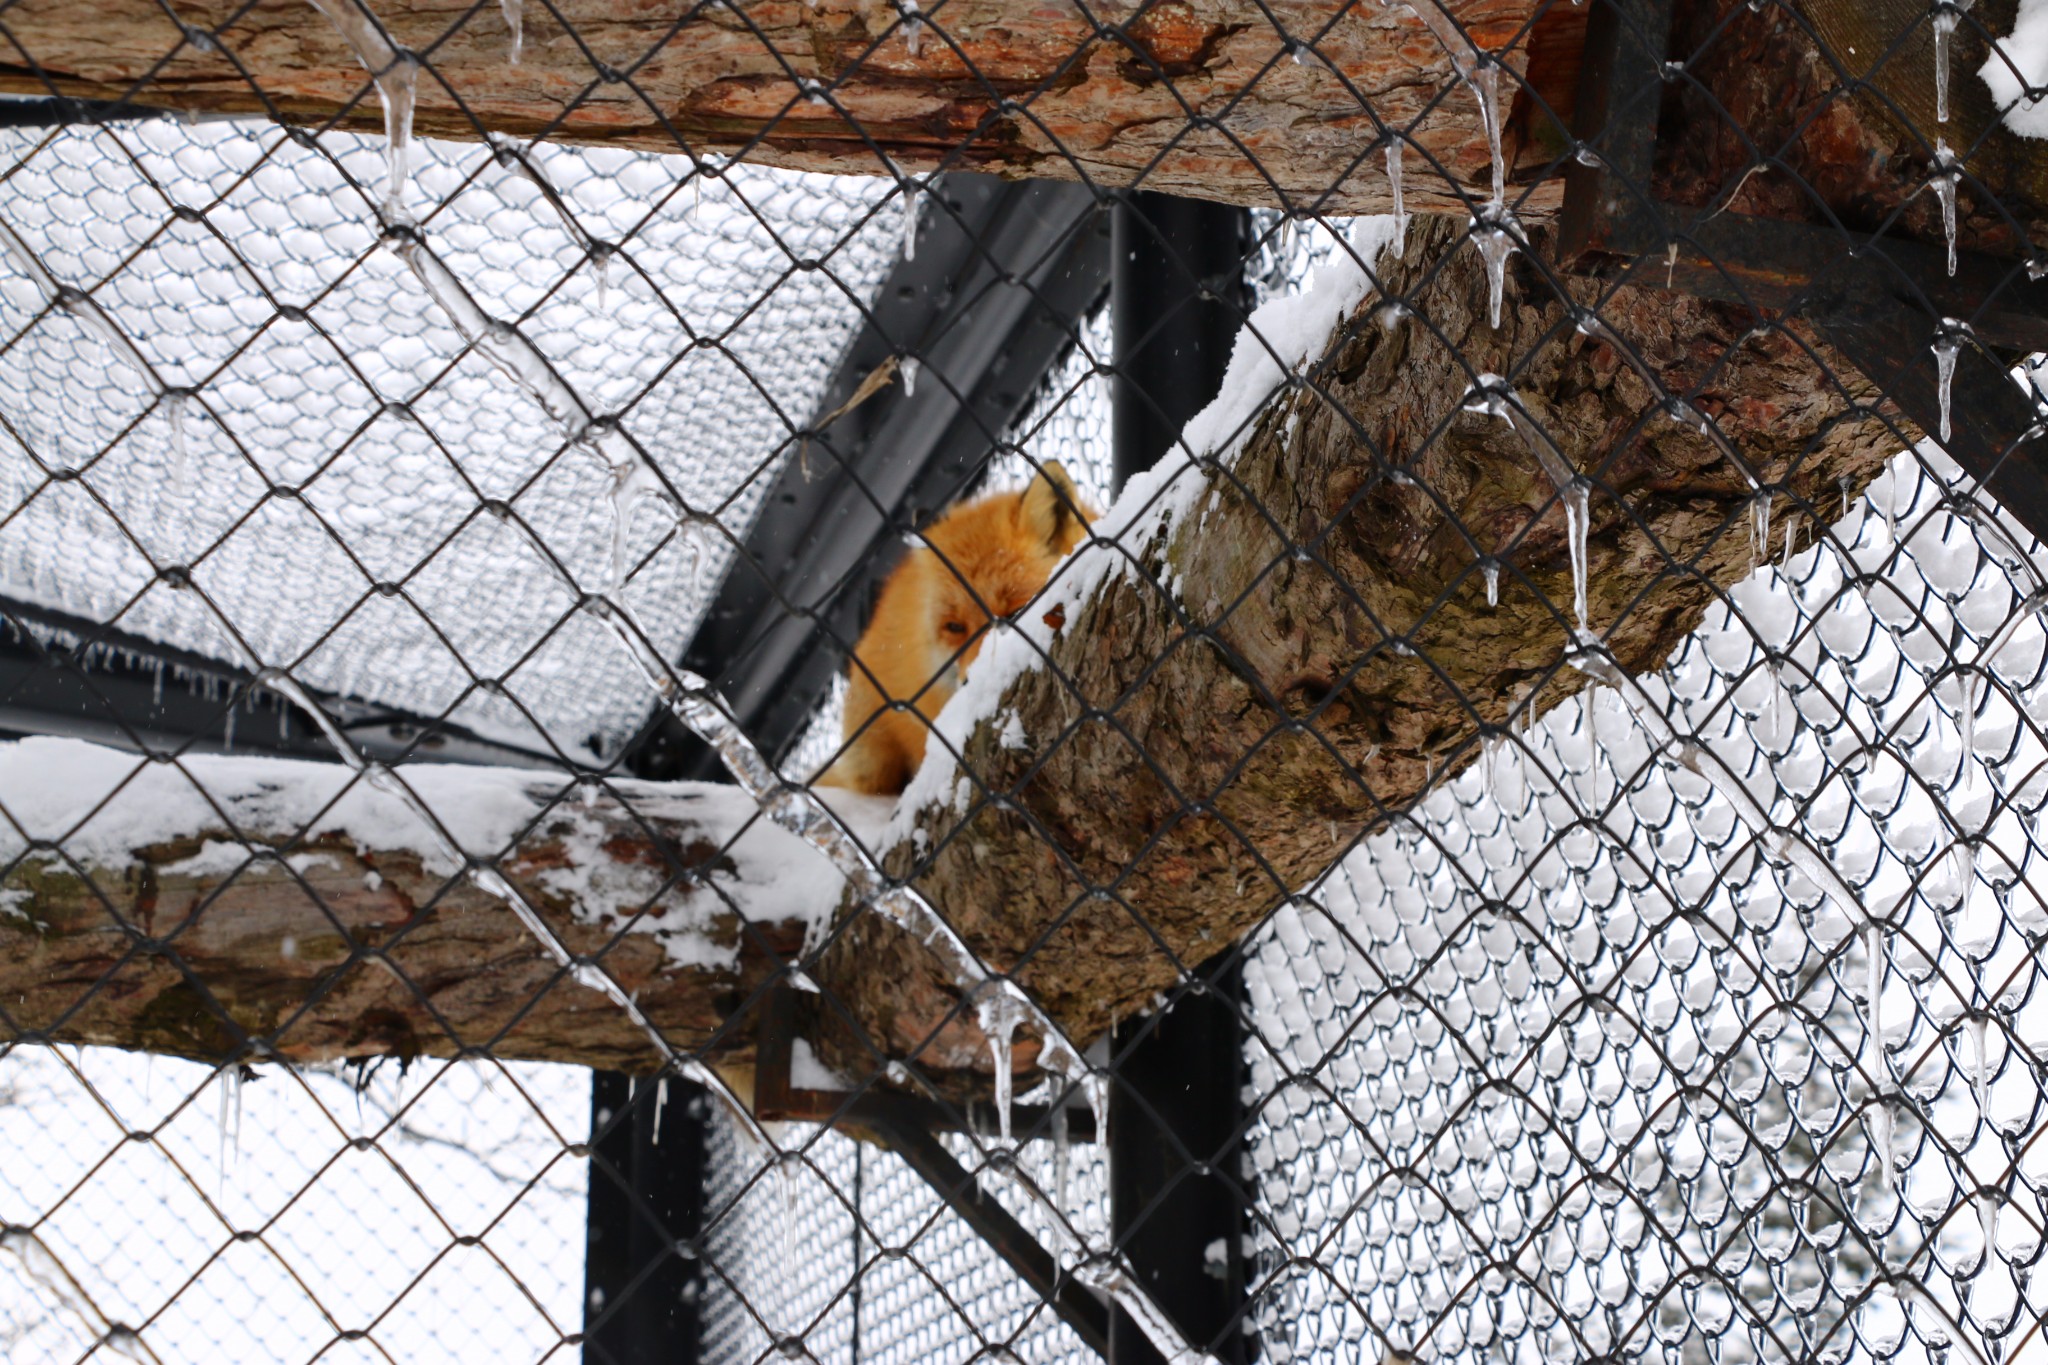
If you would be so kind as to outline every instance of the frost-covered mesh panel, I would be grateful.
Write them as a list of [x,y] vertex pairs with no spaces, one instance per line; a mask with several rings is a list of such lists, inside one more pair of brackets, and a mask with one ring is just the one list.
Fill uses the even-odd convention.
[[[722,1121],[713,1127],[709,1206],[718,1220],[709,1237],[705,1361],[722,1364],[806,1353],[813,1360],[946,1365],[989,1359],[1080,1365],[1097,1358],[899,1156],[821,1128],[793,1124],[779,1135],[780,1155],[755,1146]],[[1107,1232],[1107,1171],[1098,1146],[1076,1143],[1062,1151],[1048,1141],[1027,1144],[1016,1152],[1015,1170],[1064,1209],[1070,1229],[1095,1242]],[[1012,1176],[983,1174],[980,1197],[998,1200],[1071,1270],[1079,1258],[1066,1229],[1057,1229],[1044,1204],[1020,1191]],[[983,1171],[999,1144],[956,1134],[943,1138],[948,1151],[968,1170]]]
[[[553,1275],[528,1270],[474,1191],[583,1160],[576,1087],[531,1126],[455,1082],[525,1048],[720,1091],[712,1180],[658,1233],[651,1282],[686,1257],[721,1359],[1070,1360],[1072,1332],[891,1157],[762,1111],[746,1065],[766,1054],[757,1008],[791,1010],[837,1060],[875,1061],[847,1086],[910,1095],[1003,1095],[1017,1076],[1116,1139],[1140,1075],[1082,1047],[1183,1007],[1248,933],[1250,1308],[1231,1294],[1232,1240],[1185,1240],[1137,1272],[1099,1156],[946,1137],[947,1150],[1059,1260],[1060,1286],[1112,1298],[1177,1365],[1207,1359],[2006,1363],[2040,1357],[2037,954],[2047,916],[2029,887],[2038,806],[2039,552],[1929,448],[1865,484],[1919,432],[1966,467],[2040,473],[2011,356],[2046,345],[2029,135],[2036,7],[1451,0],[1405,6],[730,7],[658,16],[475,5],[416,53],[391,46],[425,7],[319,0],[299,17],[320,35],[170,29],[175,77],[135,93],[176,103],[199,71],[336,117],[388,113],[394,139],[206,125],[11,136],[18,164],[0,192],[0,590],[239,663],[320,725],[332,758],[292,782],[177,752],[10,746],[52,780],[0,788],[0,1082],[60,1096],[1,1177],[6,1328],[32,1355],[496,1359],[606,1351],[637,1286],[584,1302],[571,1331],[572,1227],[540,1233]],[[883,267],[917,232],[892,204],[955,165],[1258,202],[1257,246],[1196,286],[1210,303],[1253,285],[1220,396],[1169,459],[1133,481],[1047,595],[942,666],[966,689],[896,814],[804,789],[765,762],[722,698],[672,665]],[[86,1036],[245,1062],[319,1098],[336,1056],[460,1053],[451,1088],[469,1125],[352,1136],[323,1102],[285,1120],[207,1209],[199,1158],[173,1162],[154,1198],[111,1176],[219,1094],[231,1130],[238,1083],[186,1072],[163,1122],[96,1126],[118,1071],[53,1046]],[[607,773],[441,785],[361,753],[307,687],[451,713],[488,733],[607,754],[656,704],[718,754],[737,785],[648,791]],[[1042,319],[988,336],[1002,291],[957,303],[974,324],[888,340],[905,395],[936,348],[994,342],[963,427],[1038,397],[1010,442],[1102,486],[1106,320],[1049,384],[1005,373]],[[634,154],[426,146],[402,172],[416,96],[439,128],[538,124],[670,149],[700,134],[889,178],[848,186]],[[136,801],[97,828],[21,798],[103,771]],[[32,63],[100,60],[17,4],[0,25]],[[72,1224],[104,1187],[164,1254],[146,1257]],[[81,634],[15,626],[33,670],[64,675]],[[1859,56],[1813,16],[1880,24]],[[2026,525],[2048,526],[2023,480],[1996,484]],[[1465,665],[1490,650],[1512,686],[1476,685]]]
[[493,1062],[382,1068],[357,1083],[335,1071],[263,1069],[249,1080],[190,1063],[89,1048],[80,1052],[14,1048],[0,1064],[0,1282],[0,1352],[11,1362],[126,1360],[160,1362],[402,1359],[453,1362],[544,1358],[581,1330],[587,1167],[579,1146],[589,1131],[589,1076],[576,1068]]
[[1601,687],[1502,738],[1398,829],[1372,838],[1319,888],[1279,913],[1246,968],[1258,1033],[1247,1049],[1259,1108],[1250,1161],[1262,1196],[1260,1330],[1272,1360],[1362,1358],[1399,1349],[1433,1359],[1736,1361],[2031,1358],[2043,1305],[2031,1274],[2048,1217],[2037,1146],[2045,1033],[2038,822],[2044,796],[2042,549],[1930,447],[1900,456],[1813,549],[1784,555],[1740,585],[1664,671],[1623,688]]
[[[0,134],[0,219],[13,233],[0,286],[0,504],[6,512],[0,592],[241,664],[245,656],[201,603],[151,581],[156,568],[181,564],[258,657],[309,686],[457,721],[524,747],[608,752],[647,712],[632,664],[576,611],[573,588],[605,590],[618,552],[630,572],[622,596],[664,654],[681,649],[698,619],[902,238],[889,181],[796,174],[679,156],[523,144],[416,143],[407,204],[418,236],[488,316],[514,323],[595,419],[614,422],[691,510],[717,518],[722,533],[679,546],[666,501],[636,500],[624,542],[614,546],[613,474],[593,444],[576,441],[464,333],[380,232],[383,140],[335,133],[315,139],[262,122],[163,122]],[[89,293],[98,310],[51,308],[51,287]]]

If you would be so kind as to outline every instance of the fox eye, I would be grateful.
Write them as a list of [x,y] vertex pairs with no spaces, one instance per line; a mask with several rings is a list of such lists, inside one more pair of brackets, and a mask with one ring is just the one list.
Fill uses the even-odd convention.
[[968,628],[965,623],[957,620],[948,620],[943,623],[941,629],[945,634],[958,638],[964,638],[968,633]]

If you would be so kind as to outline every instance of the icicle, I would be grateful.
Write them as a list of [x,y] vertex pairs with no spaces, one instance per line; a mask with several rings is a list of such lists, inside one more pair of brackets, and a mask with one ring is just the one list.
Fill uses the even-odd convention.
[[914,58],[920,55],[923,38],[924,25],[917,0],[900,0],[900,6],[906,50]]
[[230,1063],[220,1074],[219,1119],[219,1171],[223,1189],[234,1159],[238,1155],[241,1106],[241,1084],[239,1064]]
[[910,177],[903,177],[902,181],[904,198],[901,248],[903,260],[910,261],[914,259],[920,218],[920,201],[921,189],[916,180]]
[[1945,442],[1951,437],[1951,392],[1954,372],[1961,347],[1961,335],[1967,325],[1954,318],[1944,318],[1931,349],[1936,359],[1939,414],[1939,437]]
[[906,399],[913,396],[918,375],[921,367],[917,357],[906,357],[900,362],[899,371],[904,387],[904,395]]
[[1989,1127],[1991,1123],[1988,1087],[1990,1076],[1989,1041],[1989,1012],[1979,1011],[1972,1013],[1966,1021],[1975,1048],[1970,1077],[1971,1089],[1982,1120]]
[[[1051,1114],[1051,1133],[1053,1145],[1054,1185],[1054,1201],[1057,1209],[1063,1212],[1068,1208],[1067,1191],[1070,1168],[1070,1140],[1067,1108],[1063,1101],[1056,1101]],[[1059,1220],[1054,1219],[1054,1227],[1060,1226]]]
[[1580,632],[1588,631],[1587,574],[1589,499],[1589,488],[1584,480],[1575,478],[1563,494],[1568,520],[1568,545],[1573,579],[1575,616]]
[[1985,1242],[1985,1252],[1979,1268],[1989,1265],[1993,1257],[1997,1255],[1997,1239],[2000,1197],[1996,1191],[1982,1188],[1976,1195],[1980,1224]]
[[1957,204],[1960,173],[1956,157],[1943,139],[1937,139],[1934,160],[1936,169],[1930,180],[1930,185],[1941,207],[1947,254],[1947,273],[1952,278],[1957,268]]
[[798,1217],[797,1203],[798,1197],[795,1169],[801,1159],[797,1154],[788,1153],[774,1159],[773,1168],[780,1191],[780,1208],[782,1219],[783,1246],[785,1258],[793,1258],[795,1246]]
[[1797,533],[1801,518],[1799,511],[1795,510],[1788,515],[1784,537],[1784,545],[1780,567],[1780,574],[1789,579],[1790,575],[1790,566],[1794,553]]
[[1951,39],[1958,25],[1961,14],[1972,8],[1975,0],[1937,0],[1932,21],[1935,62],[1936,108],[1938,122],[1945,123],[1949,121],[1949,87]]
[[1106,1072],[1090,1069],[1080,1077],[1080,1084],[1089,1107],[1094,1125],[1095,1142],[1099,1145],[1108,1143],[1109,1101],[1109,1077]]
[[1390,136],[1385,153],[1386,171],[1391,195],[1395,234],[1395,254],[1397,258],[1405,258],[1405,248],[1408,219],[1404,204],[1403,174],[1404,145],[1399,136]]
[[1881,995],[1883,982],[1887,971],[1887,940],[1882,926],[1874,921],[1866,927],[1866,980],[1868,1027],[1880,1061],[1883,1057],[1883,1030],[1881,1014]]
[[1589,485],[1571,467],[1540,425],[1528,415],[1519,396],[1502,376],[1483,372],[1465,396],[1463,406],[1467,411],[1477,411],[1507,421],[1523,440],[1552,481],[1566,507],[1569,555],[1574,581],[1574,601],[1579,631],[1587,630],[1587,543],[1589,532]]
[[364,68],[370,72],[383,107],[387,145],[387,178],[386,210],[389,217],[399,217],[402,212],[419,63],[413,55],[394,46],[361,0],[307,0],[333,23]]
[[1007,1149],[1012,1143],[1011,1103],[1014,1078],[1012,1048],[1014,1034],[1022,1013],[1006,982],[994,981],[985,987],[977,1003],[978,1023],[988,1038],[993,1064],[994,1096],[1001,1142]]
[[1978,675],[1971,671],[1962,675],[1961,682],[1962,693],[1960,705],[1959,727],[1962,741],[1962,776],[1965,789],[1972,787],[1975,770],[1975,732],[1978,686]]
[[1474,245],[1485,260],[1489,287],[1489,319],[1491,327],[1499,327],[1504,294],[1506,261],[1518,248],[1516,230],[1518,226],[1510,210],[1503,204],[1495,203],[1481,207],[1468,223]]
[[1485,586],[1487,606],[1494,609],[1498,604],[1499,586],[1501,567],[1497,560],[1489,558],[1482,563],[1482,572]]
[[663,1114],[668,1096],[668,1076],[658,1078],[652,1120],[652,1144],[658,1146],[660,1142]]
[[1500,206],[1504,191],[1504,171],[1498,102],[1500,65],[1495,58],[1477,49],[1461,24],[1443,9],[1441,0],[1416,0],[1412,11],[1435,35],[1446,52],[1460,81],[1472,92],[1478,104],[1490,151],[1494,206]]
[[608,249],[592,251],[596,261],[597,310],[600,315],[605,315],[608,310],[609,279],[614,252]]
[[1768,543],[1772,505],[1772,498],[1769,490],[1759,490],[1751,500],[1752,568],[1769,562]]
[[521,61],[523,46],[523,0],[501,0],[501,7],[509,32],[508,64],[517,66]]
[[1878,1173],[1887,1190],[1896,1195],[1895,1126],[1889,1100],[1881,1095],[1874,1100],[1871,1110],[1872,1146],[1878,1165]]
[[1480,104],[1482,121],[1489,145],[1492,190],[1491,203],[1500,207],[1504,201],[1504,162],[1499,104],[1499,77],[1501,69],[1499,63],[1489,56],[1482,56],[1479,65],[1467,78]]

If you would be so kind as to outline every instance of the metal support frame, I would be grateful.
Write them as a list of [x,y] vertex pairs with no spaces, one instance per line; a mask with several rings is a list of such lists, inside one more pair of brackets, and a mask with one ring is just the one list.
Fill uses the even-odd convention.
[[1929,434],[1939,431],[1939,399],[1931,344],[1949,319],[1964,319],[1976,344],[1963,344],[1953,381],[1950,407],[1961,416],[1943,445],[1952,458],[2034,534],[2048,539],[2048,447],[2044,447],[2039,409],[2009,377],[2010,357],[1998,352],[2048,350],[2048,280],[2031,279],[2027,263],[1964,250],[1952,279],[1942,249],[1915,241],[1726,211],[1710,212],[1657,200],[1652,190],[1661,103],[1674,73],[1667,66],[1673,0],[1597,0],[1589,24],[1573,127],[1575,139],[1598,154],[1568,167],[1558,258],[1574,269],[1640,287],[1663,288],[1807,322],[1867,376],[1906,417]]
[[[287,699],[261,685],[248,670],[60,612],[0,598],[0,737],[38,735],[78,738],[118,748],[164,754],[244,752],[321,761],[337,759],[315,724]],[[560,765],[551,758],[477,736],[455,724],[328,694],[315,695],[360,750],[383,761],[435,761],[553,769]]]
[[708,1161],[709,1099],[702,1087],[675,1075],[652,1081],[599,1071],[593,1074],[592,1140],[587,1227],[583,1359],[590,1365],[691,1365],[701,1357],[705,1276],[696,1241],[701,1236]]
[[[978,1174],[963,1166],[936,1134],[966,1131],[993,1138],[1001,1132],[997,1113],[976,1105],[964,1113],[951,1105],[895,1091],[826,1092],[791,1087],[790,1072],[800,1004],[793,989],[778,985],[767,992],[761,1005],[756,1050],[756,1116],[764,1121],[797,1120],[823,1123],[896,1153],[1094,1352],[1106,1355],[1109,1349],[1110,1312],[1102,1297],[1061,1272],[1057,1259],[996,1200],[980,1189]],[[1010,1129],[1019,1143],[1051,1139],[1053,1114],[1046,1106],[1013,1105]],[[1065,1115],[1070,1140],[1091,1141],[1096,1137],[1088,1110],[1070,1108]]]
[[[1234,955],[1201,971],[1201,988],[1181,993],[1167,1011],[1127,1022],[1114,1034],[1109,1150],[1112,1220],[1116,1241],[1142,1286],[1177,1323],[1188,1341],[1228,1365],[1240,1365],[1252,1355],[1244,1330],[1247,1308],[1244,1236],[1251,1226],[1239,1173],[1243,1129],[1241,991]],[[1240,209],[1138,191],[1117,207],[1114,254],[1115,462],[1119,481],[1154,464],[1219,389],[1235,339],[1250,309],[1243,264],[1250,242],[1249,214]],[[1134,1321],[1117,1311],[1110,1332],[1112,1365],[1147,1365],[1162,1359]]]
[[[684,665],[713,681],[762,751],[778,761],[798,738],[832,683],[865,618],[872,591],[894,563],[893,543],[969,488],[1103,295],[1108,276],[1107,214],[1087,187],[1045,182],[1009,183],[985,175],[954,173],[935,187],[915,255],[894,267],[818,404],[797,456],[784,464],[743,547],[685,655]],[[638,768],[649,777],[718,779],[724,773],[716,756],[663,714],[656,715]],[[915,389],[901,376],[867,401],[835,417],[867,377],[891,360],[919,365]]]

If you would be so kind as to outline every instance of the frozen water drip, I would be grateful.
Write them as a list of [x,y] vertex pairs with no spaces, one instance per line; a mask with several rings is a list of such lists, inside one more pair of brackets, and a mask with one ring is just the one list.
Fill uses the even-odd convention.
[[1931,347],[1936,363],[1940,439],[1945,442],[1951,438],[1951,406],[1953,377],[1964,337],[1969,333],[1967,324],[1955,318],[1943,318]]
[[1953,278],[1957,268],[1957,212],[1958,188],[1961,178],[1960,164],[1945,140],[1937,139],[1934,157],[1934,170],[1928,182],[1941,207],[1946,247],[1947,274]]
[[1468,222],[1472,241],[1484,260],[1487,274],[1490,325],[1498,329],[1504,295],[1506,262],[1519,247],[1519,225],[1505,204],[1496,202],[1481,207]]
[[1931,18],[1935,61],[1936,112],[1938,122],[1948,123],[1950,114],[1950,68],[1952,39],[1963,13],[1972,8],[1975,0],[1936,0]]

